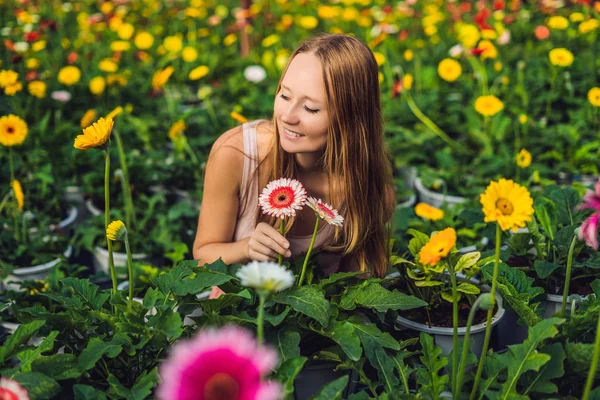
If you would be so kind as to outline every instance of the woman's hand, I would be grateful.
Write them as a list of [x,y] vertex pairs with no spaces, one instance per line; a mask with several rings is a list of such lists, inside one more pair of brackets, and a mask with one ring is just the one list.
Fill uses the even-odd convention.
[[265,222],[262,222],[257,225],[248,242],[248,256],[251,260],[262,261],[275,261],[279,254],[285,257],[290,257],[289,243],[285,237],[276,229]]

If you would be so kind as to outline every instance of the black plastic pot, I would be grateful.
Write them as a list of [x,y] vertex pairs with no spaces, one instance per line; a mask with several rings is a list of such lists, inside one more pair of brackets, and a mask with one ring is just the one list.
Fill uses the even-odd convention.
[[298,375],[294,383],[294,400],[306,400],[317,393],[327,384],[343,376],[349,375],[349,382],[347,388],[343,394],[343,398],[347,398],[351,394],[355,392],[359,375],[353,370],[341,370],[335,371],[336,363],[332,362],[317,361],[309,361]]

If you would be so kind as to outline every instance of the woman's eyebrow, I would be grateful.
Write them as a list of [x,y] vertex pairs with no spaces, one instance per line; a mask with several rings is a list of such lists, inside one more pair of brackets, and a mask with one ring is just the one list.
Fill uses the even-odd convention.
[[[302,97],[304,97],[305,98],[316,103],[322,104],[324,103],[320,101],[310,97],[306,95]],[[282,87],[287,90],[291,92],[292,92],[290,88],[283,84],[281,84],[281,88]]]

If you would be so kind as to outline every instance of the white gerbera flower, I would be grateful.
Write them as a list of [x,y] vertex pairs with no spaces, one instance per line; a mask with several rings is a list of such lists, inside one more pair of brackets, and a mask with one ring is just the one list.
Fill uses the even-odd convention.
[[338,214],[338,211],[328,204],[320,201],[322,200],[311,197],[307,198],[307,205],[315,211],[319,217],[319,218],[323,219],[330,224],[336,226],[341,227],[343,223],[344,218]]
[[266,78],[267,75],[265,70],[262,66],[256,65],[251,65],[253,66],[248,66],[244,71],[244,77],[249,81],[254,83],[258,83],[262,81]]
[[296,210],[301,210],[306,201],[306,191],[300,182],[294,179],[283,178],[269,182],[259,197],[259,203],[264,213],[282,219],[296,215]]
[[292,286],[294,282],[294,278],[292,273],[281,265],[271,262],[262,262],[254,261],[239,269],[236,275],[241,280],[242,286],[251,287],[260,290],[265,290],[271,292],[278,292],[283,290]]

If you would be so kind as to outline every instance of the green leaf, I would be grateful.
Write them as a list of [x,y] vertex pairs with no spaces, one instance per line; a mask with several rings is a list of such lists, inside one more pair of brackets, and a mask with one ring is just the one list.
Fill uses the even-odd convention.
[[310,400],[338,400],[343,399],[343,394],[348,384],[349,379],[349,375],[345,375],[327,384],[321,389],[317,395],[311,396]]
[[600,299],[600,279],[595,279],[595,280],[591,282],[591,286],[594,293],[597,299]]
[[390,358],[382,347],[373,338],[362,336],[361,340],[363,344],[367,358],[373,367],[377,369],[379,379],[382,383],[387,391],[392,392],[395,387],[400,383],[394,372],[396,365],[392,358]]
[[277,348],[281,356],[281,360],[285,361],[289,359],[296,358],[300,356],[300,351],[299,346],[301,338],[299,333],[288,329],[283,330],[277,330],[276,343]]
[[540,352],[550,356],[550,360],[536,373],[532,372],[524,376],[524,381],[523,385],[528,388],[522,393],[526,395],[530,392],[535,393],[541,393],[552,394],[558,392],[558,387],[550,380],[561,378],[565,373],[563,365],[566,355],[560,343],[553,343],[541,349]]
[[561,266],[550,262],[537,259],[534,263],[534,268],[537,274],[540,279],[545,279],[551,275],[556,269],[561,268]]
[[164,333],[167,338],[171,339],[175,339],[180,337],[183,331],[183,322],[180,314],[177,312],[175,312],[170,308],[161,313],[158,313],[149,318],[147,324],[151,327],[156,331]]
[[49,356],[42,356],[34,360],[31,365],[32,371],[42,373],[53,379],[57,380],[75,379],[82,375],[82,371],[79,370],[76,356],[72,354],[63,354],[53,354]]
[[425,234],[411,228],[407,230],[407,234],[414,236],[410,241],[408,247],[412,255],[415,256],[419,253],[422,247],[429,241],[429,237]]
[[60,393],[61,389],[58,383],[54,380],[39,372],[19,372],[12,376],[12,379],[18,382],[23,388],[27,390],[30,400],[44,400],[51,399]]
[[331,274],[330,276],[325,279],[320,280],[317,284],[318,286],[323,287],[327,285],[338,283],[342,281],[349,280],[357,276],[364,274],[364,272],[358,271],[354,272],[343,272]]
[[284,311],[277,315],[272,315],[268,313],[265,312],[264,316],[264,320],[268,322],[273,326],[277,326],[281,324],[285,318],[289,313],[291,309],[292,308],[286,307]]
[[137,380],[133,386],[130,391],[131,395],[128,399],[135,400],[141,400],[145,399],[152,394],[152,390],[157,384],[159,379],[158,368],[156,367],[149,371],[145,371]]
[[86,347],[81,353],[78,358],[78,368],[82,371],[86,371],[94,367],[99,360],[105,355],[110,358],[114,358],[121,353],[123,345],[130,343],[129,339],[124,335],[117,333],[111,342],[104,342],[101,338],[95,337],[91,338]]
[[555,204],[550,199],[543,197],[538,197],[535,201],[534,208],[536,217],[542,227],[550,239],[554,241],[555,234],[557,230],[558,222],[558,212]]
[[455,272],[458,273],[465,269],[468,269],[475,265],[479,260],[481,256],[481,252],[471,252],[462,255],[458,261],[455,266]]
[[346,321],[353,326],[355,334],[359,337],[362,343],[368,338],[369,338],[377,342],[380,346],[394,350],[400,350],[400,345],[396,339],[387,332],[383,332],[374,324],[365,322],[357,315],[353,315]]
[[75,396],[75,400],[106,400],[106,397],[104,393],[88,385],[77,384],[73,386],[73,392]]
[[206,270],[197,272],[194,278],[186,278],[175,284],[171,289],[172,292],[180,296],[184,296],[190,294],[194,295],[205,291],[209,288],[223,284],[233,279],[231,276],[216,272]]
[[230,307],[234,307],[238,305],[242,300],[248,300],[252,297],[250,293],[246,288],[238,293],[227,293],[223,295],[216,299],[208,299],[200,301],[201,306],[205,314],[219,314],[221,310]]
[[405,310],[427,306],[427,303],[413,296],[407,295],[396,290],[392,292],[384,288],[379,283],[372,283],[364,287],[363,286],[353,301],[356,305],[368,308],[374,308],[379,312],[385,312],[389,310]]
[[278,303],[290,305],[293,309],[318,321],[322,326],[326,327],[329,319],[329,302],[326,300],[322,291],[316,287],[311,285],[307,285],[305,286],[294,286],[280,293],[273,298],[274,301]]
[[193,271],[186,261],[182,261],[174,268],[169,272],[165,274],[160,275],[152,280],[163,294],[167,295],[174,292],[182,280],[187,277],[193,273]]
[[549,197],[556,206],[558,214],[558,222],[564,225],[572,225],[574,222],[573,214],[575,207],[580,203],[580,195],[574,188],[560,188],[551,192]]
[[362,349],[360,340],[356,334],[354,334],[354,328],[352,324],[347,321],[332,320],[323,334],[340,345],[342,349],[351,360],[358,361],[362,354]]
[[472,284],[465,282],[461,282],[457,287],[457,291],[462,293],[476,295],[480,293],[480,288]]
[[568,370],[577,374],[587,375],[590,368],[594,351],[594,344],[582,343],[575,343],[567,342],[565,345],[565,349],[567,357],[567,362]]
[[13,357],[18,351],[20,346],[28,342],[34,334],[36,334],[45,323],[43,320],[36,320],[26,324],[20,325],[14,333],[8,337],[6,341],[0,349],[0,364]]
[[54,346],[54,342],[59,332],[57,331],[52,331],[47,337],[43,339],[41,343],[35,348],[22,351],[18,353],[18,357],[20,361],[21,365],[21,372],[32,372],[31,363],[36,359],[44,352],[52,350]]
[[99,288],[97,285],[93,284],[87,279],[81,279],[69,277],[61,280],[62,284],[72,292],[72,294],[78,298],[89,307],[95,310],[100,310],[110,296],[107,292],[106,294],[98,293]]
[[298,357],[286,360],[280,364],[280,365],[274,376],[275,379],[279,381],[282,385],[284,390],[284,394],[283,398],[286,398],[294,392],[294,382],[297,376],[300,372],[308,359],[305,357]]
[[442,352],[441,348],[434,346],[434,341],[432,337],[425,333],[421,333],[420,336],[422,348],[422,355],[420,359],[424,367],[417,369],[417,382],[421,385],[420,392],[425,395],[429,396],[433,399],[439,399],[441,393],[444,389],[449,380],[449,376],[445,375],[439,376],[440,372],[448,363],[448,358],[441,356]]

